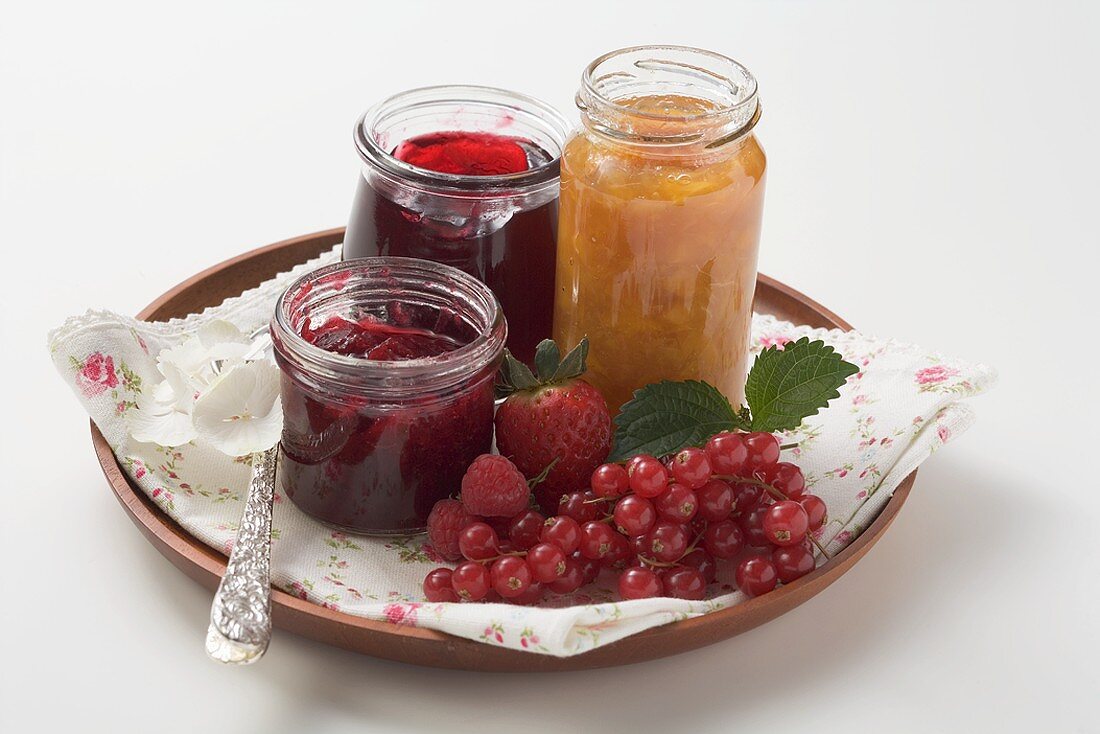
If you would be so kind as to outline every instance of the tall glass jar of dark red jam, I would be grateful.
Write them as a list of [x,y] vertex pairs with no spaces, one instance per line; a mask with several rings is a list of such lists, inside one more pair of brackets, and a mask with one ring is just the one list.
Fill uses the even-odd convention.
[[408,91],[389,98],[367,111],[355,126],[355,144],[364,163],[344,242],[344,257],[399,256],[422,258],[453,266],[486,282],[500,301],[510,328],[508,347],[519,358],[531,363],[537,342],[552,335],[559,189],[559,161],[569,125],[557,111],[537,99],[504,90],[471,86],[441,86]]
[[495,377],[507,335],[507,326],[496,299],[486,285],[467,274],[442,264],[409,258],[379,257],[349,260],[313,271],[294,282],[278,300],[271,325],[276,360],[282,371],[283,429],[278,477],[285,494],[304,512],[336,528],[368,534],[405,533],[423,529],[434,502],[458,492],[464,471],[477,455],[488,452],[491,447]]

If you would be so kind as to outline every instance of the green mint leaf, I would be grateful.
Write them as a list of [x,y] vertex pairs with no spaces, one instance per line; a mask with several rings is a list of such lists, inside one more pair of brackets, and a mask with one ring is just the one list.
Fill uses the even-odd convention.
[[814,415],[831,400],[839,396],[838,390],[850,376],[859,372],[858,367],[843,360],[840,354],[820,340],[811,342],[807,336],[788,344],[781,350],[775,347],[768,348],[758,355],[748,376],[745,391],[752,418],[751,430],[772,432],[797,429],[805,417]]
[[534,361],[537,374],[540,381],[545,382],[551,380],[561,361],[560,352],[555,342],[551,339],[544,339],[537,346]]
[[664,381],[648,385],[636,391],[632,400],[625,404],[616,418],[614,442],[608,462],[622,461],[638,454],[651,454],[658,457],[670,454],[689,446],[700,445],[717,432],[745,427],[737,412],[721,392],[707,383],[698,381]]
[[589,350],[589,341],[587,337],[583,337],[579,343],[569,352],[557,367],[550,381],[557,382],[582,375],[586,370],[586,362]]

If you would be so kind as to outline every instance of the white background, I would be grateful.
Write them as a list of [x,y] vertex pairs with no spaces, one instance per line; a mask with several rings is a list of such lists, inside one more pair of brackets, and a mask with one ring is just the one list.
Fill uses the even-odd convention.
[[[0,503],[0,731],[166,732],[625,731],[1100,731],[1100,558],[1098,548],[1096,284],[1098,272],[1100,15],[1096,3],[697,2],[434,4],[358,3],[0,3],[0,262],[3,329]],[[346,222],[357,166],[350,133],[356,115],[383,95],[430,83],[480,83],[524,90],[569,112],[581,67],[606,49],[646,42],[686,43],[725,52],[745,62],[759,77],[765,113],[758,131],[771,159],[761,269],[807,292],[861,328],[1000,367],[1000,386],[973,403],[981,418],[972,431],[928,462],[896,525],[861,563],[821,596],[760,629],[696,652],[625,669],[541,676],[495,676],[421,669],[369,659],[282,633],[255,668],[221,669],[203,656],[209,594],[174,569],[140,536],[110,494],[91,452],[86,419],[46,358],[46,329],[91,306],[133,313],[181,279],[245,249]]]

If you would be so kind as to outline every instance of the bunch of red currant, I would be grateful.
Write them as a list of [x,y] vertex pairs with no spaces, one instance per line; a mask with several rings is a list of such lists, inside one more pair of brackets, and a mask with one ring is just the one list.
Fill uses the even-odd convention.
[[424,593],[430,601],[489,600],[497,597],[523,605],[539,601],[544,589],[570,594],[608,568],[618,572],[618,590],[623,600],[663,596],[699,600],[716,577],[717,562],[736,561],[735,583],[746,595],[757,596],[809,573],[816,565],[811,533],[825,524],[827,508],[819,497],[805,493],[805,479],[797,465],[779,461],[780,443],[771,433],[719,433],[708,440],[704,448],[686,448],[663,461],[649,455],[635,456],[624,464],[604,463],[593,472],[589,490],[564,494],[555,516],[548,518],[529,508],[511,517],[478,519],[453,499],[437,505],[434,538],[441,537],[442,517],[457,531],[457,550],[465,560],[456,569],[436,568],[425,578]]

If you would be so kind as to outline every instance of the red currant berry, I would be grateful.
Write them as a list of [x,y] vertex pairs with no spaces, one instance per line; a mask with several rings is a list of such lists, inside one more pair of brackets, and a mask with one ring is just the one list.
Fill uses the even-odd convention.
[[516,556],[505,556],[494,561],[491,568],[491,580],[493,589],[503,598],[508,599],[518,596],[528,589],[533,581],[532,570],[525,560]]
[[743,476],[748,457],[748,449],[744,439],[744,434],[727,432],[722,432],[710,438],[707,442],[705,449],[713,471],[717,474],[731,476]]
[[527,606],[536,604],[542,599],[543,593],[543,589],[542,585],[536,582],[531,582],[523,592],[506,600],[511,604]]
[[757,485],[745,483],[738,483],[733,486],[734,514],[744,515],[751,511],[762,503],[765,493],[764,489]]
[[636,557],[648,557],[649,550],[648,543],[648,537],[647,533],[642,535],[630,537],[629,542],[632,554]]
[[697,569],[703,576],[706,583],[713,583],[716,578],[717,565],[713,557],[702,548],[697,548],[687,554],[680,560],[680,564],[689,567]]
[[612,536],[610,546],[610,550],[600,559],[603,566],[611,568],[617,568],[624,567],[632,555],[632,547],[628,539],[623,535],[616,532]]
[[764,469],[764,481],[788,499],[797,500],[802,496],[805,489],[805,481],[802,471],[797,465],[786,462],[780,462]]
[[601,567],[598,561],[586,558],[579,551],[571,557],[581,566],[583,574],[583,584],[591,583],[596,580],[600,573]]
[[582,536],[579,551],[587,558],[593,560],[600,560],[610,553],[615,542],[614,537],[618,534],[609,526],[603,522],[590,521],[581,526]]
[[458,539],[459,549],[465,559],[472,561],[479,561],[488,559],[499,555],[499,541],[496,531],[490,526],[483,522],[476,522],[469,525],[460,532]]
[[771,542],[763,527],[763,517],[771,507],[767,505],[759,505],[740,517],[739,524],[743,534],[746,545],[758,547],[770,546]]
[[491,526],[496,533],[499,539],[508,538],[513,517],[509,516],[504,517],[498,516],[489,516],[482,518],[475,518],[471,522],[481,521]]
[[663,589],[660,578],[650,569],[635,566],[626,569],[619,575],[618,586],[620,596],[625,600],[630,600],[656,597],[662,595]]
[[548,588],[555,593],[564,594],[572,593],[581,587],[585,583],[584,570],[580,562],[571,557],[566,559],[565,564],[565,570],[563,574],[549,583]]
[[696,568],[681,566],[670,570],[662,577],[663,584],[666,595],[671,597],[692,600],[700,600],[704,598],[706,590],[706,581],[702,573]]
[[540,541],[558,546],[566,556],[576,551],[579,546],[582,536],[581,527],[577,521],[567,515],[560,515],[549,518],[544,521],[540,535]]
[[528,509],[517,514],[511,520],[508,531],[508,536],[514,547],[520,550],[526,550],[539,542],[545,518],[542,514],[534,510]]
[[695,492],[698,503],[698,514],[703,520],[715,522],[727,519],[734,507],[733,491],[728,483],[719,479],[711,479]]
[[752,556],[742,561],[738,566],[735,573],[735,578],[738,588],[749,597],[755,597],[773,590],[779,581],[777,571],[771,560],[762,556]]
[[813,571],[816,566],[816,562],[813,553],[803,545],[797,545],[786,547],[778,547],[773,550],[771,558],[779,579],[783,583],[789,583]]
[[809,529],[809,518],[805,509],[797,502],[790,500],[785,500],[776,503],[768,508],[762,519],[762,528],[770,543],[781,546],[791,546],[803,542]]
[[685,553],[690,542],[690,533],[686,525],[665,520],[661,520],[646,534],[646,557],[664,563],[672,563],[678,561]]
[[558,546],[547,543],[539,543],[528,550],[526,560],[536,581],[544,583],[552,582],[562,576],[566,570],[566,555]]
[[824,525],[827,519],[827,508],[825,502],[818,496],[809,494],[805,494],[800,497],[798,501],[806,511],[809,519],[809,527],[810,531],[816,531]]
[[610,463],[606,463],[596,468],[591,477],[590,483],[592,491],[599,497],[612,498],[624,494],[629,488],[629,476],[626,469],[622,465]]
[[651,456],[645,455],[636,458],[628,468],[629,476],[629,484],[634,493],[640,496],[648,498],[656,497],[666,490],[669,480],[669,473],[665,466],[657,459]]
[[676,482],[692,490],[700,488],[710,479],[712,472],[711,464],[705,450],[690,446],[674,455],[670,464],[671,473]]
[[698,508],[698,500],[694,491],[681,484],[671,484],[666,491],[654,500],[654,504],[660,517],[675,522],[688,523],[695,515]]
[[428,602],[457,602],[459,598],[452,586],[452,569],[441,567],[428,573],[423,583],[423,591]]
[[651,529],[657,518],[657,512],[651,500],[635,495],[630,495],[618,501],[613,512],[613,520],[619,531],[625,535],[633,537],[643,535]]
[[740,527],[730,519],[717,523],[711,524],[704,533],[703,542],[706,549],[714,558],[727,559],[733,558],[740,554],[744,547],[744,535]]
[[772,434],[764,432],[754,432],[746,435],[744,440],[748,450],[748,458],[745,470],[751,473],[765,468],[778,462],[780,453],[780,444],[778,439]]
[[557,514],[569,516],[581,524],[595,519],[600,513],[596,503],[590,501],[597,499],[593,492],[573,492],[563,495],[559,503]]
[[477,562],[467,561],[456,567],[452,573],[452,586],[459,599],[466,601],[479,601],[485,598],[491,588],[491,577],[489,569]]

